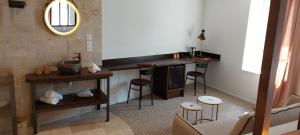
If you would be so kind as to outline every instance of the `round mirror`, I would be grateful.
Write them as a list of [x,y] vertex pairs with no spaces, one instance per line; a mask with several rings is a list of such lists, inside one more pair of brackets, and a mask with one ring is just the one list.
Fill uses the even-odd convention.
[[47,26],[52,32],[56,34],[66,36],[64,35],[69,35],[76,31],[78,28],[80,24],[80,14],[76,6],[71,2],[67,0],[54,0],[47,6],[44,15],[44,19]]

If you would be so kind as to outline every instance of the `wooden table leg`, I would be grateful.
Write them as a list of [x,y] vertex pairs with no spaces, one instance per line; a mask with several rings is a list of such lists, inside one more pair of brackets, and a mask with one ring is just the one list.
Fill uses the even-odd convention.
[[108,123],[109,119],[109,113],[110,99],[110,79],[111,78],[107,77],[107,113],[106,111],[107,115],[107,120],[106,120]]
[[200,123],[202,123],[203,119],[203,110],[201,110],[201,119]]
[[297,128],[299,131],[300,127],[300,111],[299,113],[298,124]]
[[32,100],[32,119],[33,133],[36,134],[37,134],[38,130],[37,132],[37,119],[36,104],[36,98],[35,100],[36,94],[35,92],[36,86],[35,84],[31,84],[31,94],[32,98],[31,96]]
[[196,116],[195,125],[197,124],[198,116],[198,111],[194,111],[196,112]]
[[214,109],[214,105],[212,105],[212,112],[211,117],[211,121],[213,121]]
[[[101,90],[101,79],[97,79],[97,92],[100,92]],[[97,110],[100,110],[101,106],[101,104],[98,104],[97,106]]]
[[219,109],[219,105],[217,105],[216,116],[216,120],[218,120],[218,115]]
[[189,111],[187,109],[186,113],[187,111],[187,122],[189,120],[188,117],[188,115]]

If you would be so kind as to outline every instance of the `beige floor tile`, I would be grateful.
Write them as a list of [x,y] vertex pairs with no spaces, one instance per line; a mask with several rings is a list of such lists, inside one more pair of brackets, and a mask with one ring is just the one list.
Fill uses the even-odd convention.
[[103,110],[101,111],[95,111],[72,118],[64,120],[59,121],[45,125],[41,125],[41,130],[38,135],[134,135],[134,134],[130,127],[123,120],[111,113],[110,114],[110,121],[108,122],[105,121],[105,111]]

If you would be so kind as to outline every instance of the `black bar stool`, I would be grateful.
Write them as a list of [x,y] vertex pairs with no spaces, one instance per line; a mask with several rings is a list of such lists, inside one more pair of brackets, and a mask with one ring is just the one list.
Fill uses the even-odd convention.
[[[142,92],[143,85],[144,86],[148,86],[150,87],[151,97],[151,104],[153,107],[153,95],[152,82],[152,77],[154,70],[155,65],[151,64],[138,64],[139,72],[139,78],[133,79],[130,82],[128,95],[127,102],[128,105],[129,99],[131,89],[136,90],[140,92],[139,101],[139,109],[141,109]],[[151,78],[150,80],[145,79],[141,78],[144,76],[150,76]],[[139,89],[133,88],[132,89],[132,85],[139,86]]]
[[[204,94],[206,94],[206,73],[207,69],[210,59],[211,58],[194,58],[194,63],[196,64],[195,71],[191,71],[187,72],[186,77],[185,84],[188,79],[190,80],[194,80],[194,94],[196,97],[196,91],[197,87],[196,89],[197,78],[202,78],[204,83]],[[193,78],[188,78],[191,77]]]

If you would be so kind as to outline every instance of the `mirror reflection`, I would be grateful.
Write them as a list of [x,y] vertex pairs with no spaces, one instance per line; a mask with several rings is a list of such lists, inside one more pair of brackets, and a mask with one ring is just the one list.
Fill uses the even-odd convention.
[[77,28],[79,24],[80,20],[79,13],[75,5],[72,3],[66,0],[56,0],[52,2],[48,5],[48,6],[45,13],[45,21],[49,29],[55,33],[61,35],[67,35],[73,33]]

